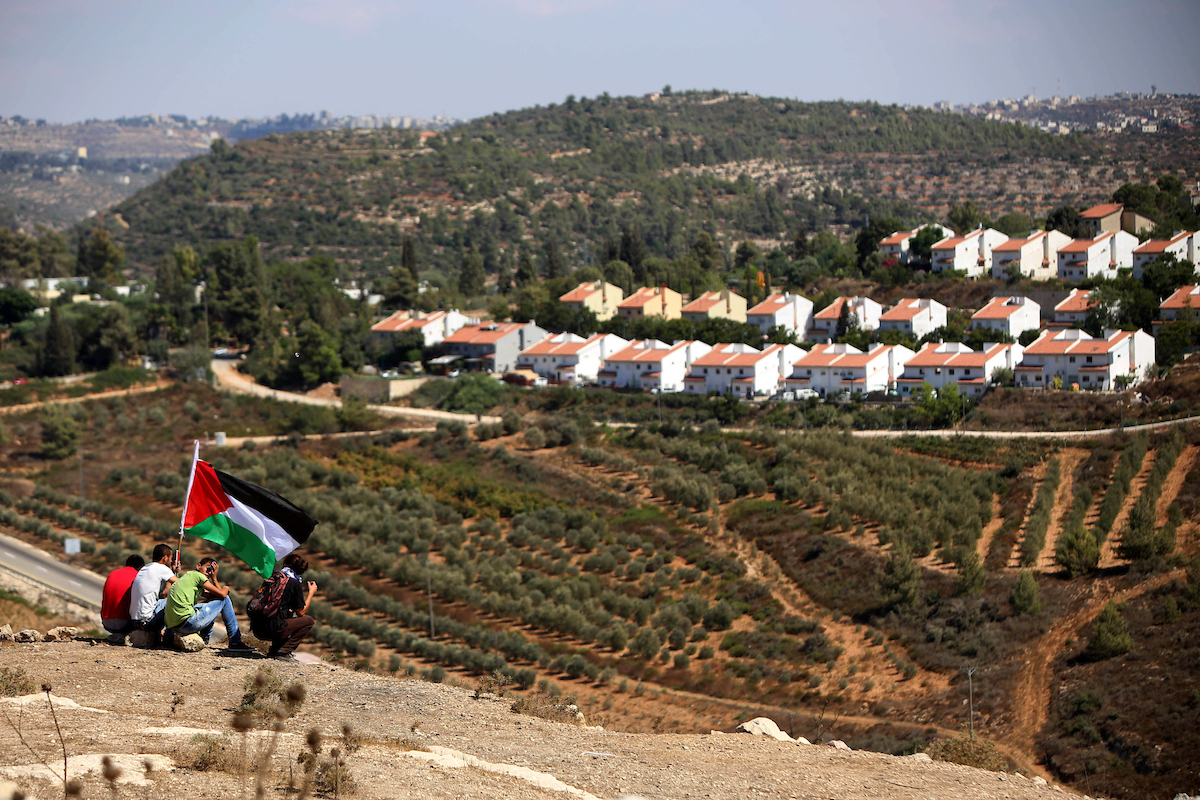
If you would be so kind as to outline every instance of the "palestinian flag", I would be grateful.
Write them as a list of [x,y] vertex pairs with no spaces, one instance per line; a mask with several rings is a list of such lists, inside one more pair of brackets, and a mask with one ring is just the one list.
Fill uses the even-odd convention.
[[184,534],[214,542],[242,560],[264,578],[270,577],[278,561],[307,541],[317,522],[298,507],[274,492],[219,471],[203,460],[196,460],[184,520]]

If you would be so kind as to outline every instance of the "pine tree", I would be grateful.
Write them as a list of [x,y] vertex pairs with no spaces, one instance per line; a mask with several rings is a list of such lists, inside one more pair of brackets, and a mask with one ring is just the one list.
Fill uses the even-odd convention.
[[1116,603],[1110,599],[1096,620],[1090,640],[1084,652],[1084,658],[1093,661],[1098,661],[1127,653],[1131,649],[1132,641],[1127,624]]
[[978,595],[983,593],[986,583],[986,572],[976,551],[972,550],[966,554],[959,566],[959,572],[955,584],[955,591],[957,595],[964,596]]
[[414,239],[410,236],[406,236],[402,244],[401,265],[411,276],[415,284],[419,285],[420,280],[419,271]]
[[1013,587],[1010,594],[1010,601],[1016,614],[1020,615],[1029,614],[1036,614],[1040,612],[1042,607],[1039,598],[1039,589],[1035,578],[1030,570],[1026,569],[1021,571],[1020,575]]
[[466,297],[475,297],[484,293],[486,277],[482,259],[477,248],[473,247],[464,256],[463,263],[459,278],[459,292]]
[[75,360],[75,349],[73,332],[70,326],[62,317],[58,305],[52,305],[49,320],[41,353],[41,375],[53,377],[71,374],[74,370]]
[[1155,501],[1147,494],[1143,493],[1133,505],[1126,524],[1121,533],[1121,539],[1116,548],[1118,554],[1121,558],[1133,561],[1142,561],[1152,557],[1155,553]]
[[890,610],[903,610],[915,607],[919,594],[920,568],[913,560],[909,550],[904,544],[897,544],[877,578],[878,587],[882,596],[884,607]]
[[1065,569],[1069,578],[1074,578],[1094,570],[1099,563],[1100,549],[1093,532],[1081,524],[1074,524],[1059,539],[1056,547],[1055,560],[1057,564]]

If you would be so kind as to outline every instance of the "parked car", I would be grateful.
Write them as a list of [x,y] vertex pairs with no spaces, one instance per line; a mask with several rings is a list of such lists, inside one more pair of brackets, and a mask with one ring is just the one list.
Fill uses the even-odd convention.
[[810,388],[801,388],[794,391],[795,399],[800,400],[805,400],[819,397],[819,393],[817,391]]

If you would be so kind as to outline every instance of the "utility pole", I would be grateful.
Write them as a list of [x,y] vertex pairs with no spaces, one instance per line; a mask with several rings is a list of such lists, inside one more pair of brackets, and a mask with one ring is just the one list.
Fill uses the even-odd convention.
[[78,451],[79,461],[80,504],[80,513],[84,515],[85,495],[84,485],[83,450],[81,446]]
[[973,674],[978,670],[977,666],[962,668],[968,677],[969,689],[969,721],[970,739],[974,741],[973,714]]
[[432,599],[431,574],[428,551],[425,560],[427,576],[427,590],[429,614],[430,633],[431,639],[435,639],[434,616]]

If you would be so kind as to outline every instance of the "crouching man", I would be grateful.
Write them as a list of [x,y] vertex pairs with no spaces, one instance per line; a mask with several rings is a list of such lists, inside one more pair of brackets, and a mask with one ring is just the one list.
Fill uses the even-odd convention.
[[[165,615],[166,627],[178,637],[197,633],[207,645],[216,619],[221,618],[228,632],[228,650],[235,652],[254,652],[252,648],[242,642],[240,630],[229,594],[229,589],[221,585],[217,579],[219,567],[214,559],[207,557],[201,559],[196,568],[179,577],[170,590],[166,598]],[[201,596],[206,593],[214,599],[201,603]]]
[[314,620],[307,612],[318,587],[314,581],[304,582],[302,578],[309,566],[307,560],[293,552],[284,558],[281,571],[270,578],[259,591],[258,595],[263,608],[257,612],[249,609],[260,604],[252,603],[248,608],[251,630],[257,638],[272,642],[267,655],[279,660],[294,661],[292,653],[313,628]]
[[107,640],[110,644],[124,645],[127,635],[137,628],[136,622],[129,615],[131,589],[137,575],[145,560],[139,555],[130,555],[127,560],[125,566],[113,571],[106,579],[102,592],[102,601],[101,616],[104,629],[111,634]]

